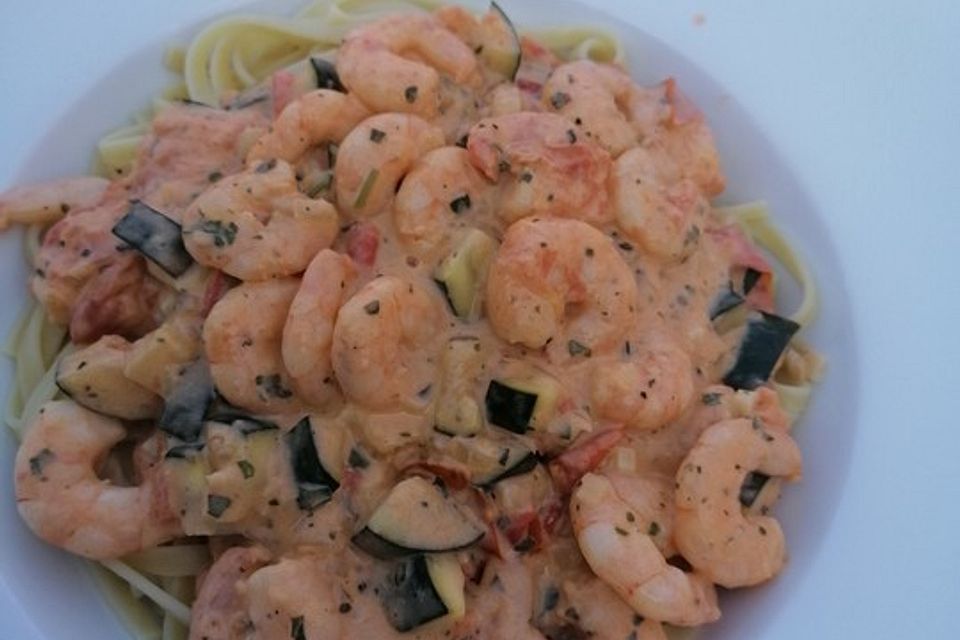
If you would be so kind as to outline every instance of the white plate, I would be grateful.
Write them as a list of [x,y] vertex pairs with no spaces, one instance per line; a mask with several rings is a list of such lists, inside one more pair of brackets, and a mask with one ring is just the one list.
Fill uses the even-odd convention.
[[[611,23],[624,35],[635,74],[646,81],[673,74],[707,113],[717,135],[730,180],[730,201],[762,197],[773,204],[779,221],[811,260],[823,290],[824,314],[809,336],[831,359],[829,373],[798,435],[805,452],[806,478],[788,491],[781,513],[793,558],[785,574],[771,585],[724,599],[724,618],[709,638],[959,637],[960,625],[953,609],[960,600],[958,429],[950,403],[960,386],[955,360],[960,356],[957,262],[947,254],[960,231],[957,191],[960,138],[956,35],[960,30],[960,9],[945,1],[903,3],[847,2],[764,3],[736,0],[636,4],[630,0],[591,0],[622,22],[562,2],[508,0],[504,3],[519,22]],[[0,150],[0,185],[82,171],[97,137],[146,101],[164,82],[159,60],[164,44],[201,19],[244,3],[229,0],[137,2],[102,0],[81,13],[70,3],[32,2],[5,8],[0,28]],[[50,640],[126,637],[74,560],[38,542],[23,528],[14,510],[9,471],[0,473],[0,639]],[[15,237],[0,236],[0,331],[7,331],[25,294],[25,274]],[[9,470],[14,445],[6,431],[0,438],[0,466]]]

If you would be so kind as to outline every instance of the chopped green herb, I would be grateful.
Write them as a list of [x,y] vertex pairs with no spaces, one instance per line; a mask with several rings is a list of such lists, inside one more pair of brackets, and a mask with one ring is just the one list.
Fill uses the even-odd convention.
[[625,536],[630,535],[628,531],[618,526],[615,526],[614,528],[617,534],[622,535],[620,536]]
[[218,171],[213,171],[208,174],[208,182],[214,183],[220,180],[223,176],[222,172]]
[[590,348],[575,340],[568,340],[568,351],[570,355],[576,357],[576,356],[591,357],[592,353]]
[[558,91],[553,94],[550,99],[551,104],[553,108],[558,110],[564,107],[571,101],[571,97],[567,93]]
[[357,448],[352,448],[349,453],[348,458],[348,463],[350,467],[363,469],[369,467],[369,461]]
[[245,460],[241,460],[237,463],[243,475],[244,479],[249,479],[255,475],[255,468],[249,461]]
[[256,385],[261,388],[265,395],[280,398],[287,398],[292,397],[293,393],[290,389],[286,388],[283,384],[283,380],[280,374],[268,374],[266,375],[257,375],[255,378]]
[[576,143],[577,139],[577,137],[575,133],[572,129],[566,131],[568,141],[572,144]]
[[277,159],[270,159],[261,163],[255,168],[255,172],[259,174],[267,173],[276,167],[277,163]]
[[471,208],[471,200],[469,194],[465,194],[455,199],[450,202],[450,208],[455,214],[459,214]]
[[376,181],[380,171],[376,169],[372,169],[366,176],[356,197],[354,203],[354,208],[360,209],[364,207]]
[[370,315],[375,315],[379,313],[380,308],[380,304],[379,300],[373,300],[365,305],[364,308],[365,312]]
[[659,525],[656,521],[650,523],[648,530],[648,534],[651,536],[655,536],[659,534],[661,529]]
[[219,220],[204,220],[199,227],[199,231],[211,235],[214,245],[220,248],[232,245],[235,241],[239,228],[233,221],[226,224]]
[[370,132],[370,140],[373,142],[378,144],[386,137],[386,133],[384,131],[374,128]]
[[48,448],[44,448],[34,456],[29,459],[29,466],[31,474],[35,476],[39,476],[43,474],[44,468],[47,464],[55,459],[56,455]]
[[413,103],[417,100],[418,94],[418,88],[416,85],[412,85],[405,88],[404,94],[405,100],[409,103]]
[[207,510],[209,515],[215,518],[219,518],[229,507],[233,503],[231,499],[225,496],[215,495],[208,495],[208,506]]
[[702,394],[701,399],[702,404],[709,406],[715,406],[720,404],[722,399],[720,393],[715,392],[711,392]]

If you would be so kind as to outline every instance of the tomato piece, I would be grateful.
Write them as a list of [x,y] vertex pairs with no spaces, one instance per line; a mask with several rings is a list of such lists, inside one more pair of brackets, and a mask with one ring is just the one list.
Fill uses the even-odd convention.
[[376,260],[379,244],[379,230],[373,224],[361,222],[351,226],[346,233],[346,253],[358,264],[364,266],[372,266]]
[[582,476],[596,468],[623,437],[623,431],[619,429],[610,429],[591,436],[582,442],[565,451],[548,463],[548,469],[556,487],[564,494],[568,493]]

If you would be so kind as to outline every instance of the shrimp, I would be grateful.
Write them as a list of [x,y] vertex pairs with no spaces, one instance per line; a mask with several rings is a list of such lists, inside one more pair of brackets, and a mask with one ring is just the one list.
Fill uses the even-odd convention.
[[637,288],[632,272],[607,237],[590,225],[576,220],[528,218],[518,221],[509,228],[490,268],[487,285],[487,313],[494,331],[506,341],[537,349],[547,345],[573,356],[594,354],[619,342],[632,325],[638,296]]
[[615,67],[586,60],[579,60],[558,66],[550,76],[543,88],[542,103],[545,108],[551,108],[575,124],[578,132],[593,140],[615,157],[637,144],[643,119],[639,117],[635,125],[632,110],[636,103],[643,100],[643,92],[625,72]]
[[479,85],[481,79],[476,57],[470,48],[432,15],[399,15],[389,17],[353,31],[345,38],[337,56],[337,70],[341,80],[348,90],[373,111],[409,113],[430,120],[439,114],[441,100],[441,73],[448,75],[456,85]]
[[597,366],[592,377],[593,412],[600,417],[621,423],[632,429],[654,430],[676,419],[689,404],[694,393],[693,368],[690,358],[684,350],[670,340],[657,340],[652,347],[634,360],[624,362],[604,363]]
[[98,477],[97,469],[111,449],[125,438],[126,430],[119,421],[90,411],[70,401],[53,401],[44,405],[37,417],[27,428],[15,461],[15,491],[18,510],[26,523],[37,536],[49,543],[85,557],[95,559],[115,558],[168,541],[180,534],[180,524],[168,501],[162,475],[151,470],[144,473],[138,486],[117,486]]
[[84,286],[106,267],[120,259],[121,255],[117,239],[108,231],[128,211],[129,205],[124,190],[118,187],[109,190],[100,202],[91,208],[72,211],[50,227],[43,236],[42,242],[33,262],[34,274],[31,280],[31,289],[46,311],[57,324],[68,325],[78,297]]
[[699,571],[718,584],[730,588],[754,585],[770,579],[780,571],[786,558],[784,533],[773,517],[743,513],[739,500],[740,489],[748,473],[758,471],[764,474],[794,480],[800,478],[802,467],[800,449],[786,433],[766,430],[759,421],[747,419],[729,419],[717,423],[706,429],[680,466],[677,475],[675,541],[683,556]]
[[428,153],[418,160],[404,180],[396,196],[393,209],[393,219],[400,237],[408,244],[424,253],[429,253],[444,242],[461,213],[482,216],[492,208],[492,188],[483,177],[469,162],[467,151],[458,147],[441,147]]
[[283,331],[282,344],[283,363],[289,373],[294,390],[299,396],[312,405],[321,406],[329,402],[336,392],[332,371],[330,353],[336,316],[356,275],[356,267],[351,259],[326,248],[314,258],[304,274],[299,288],[290,308]]
[[342,306],[338,314],[333,336],[332,356],[333,368],[345,394],[357,403],[373,408],[382,409],[398,404],[418,407],[423,404],[417,394],[427,393],[436,381],[443,314],[436,299],[418,285],[393,276],[383,276],[368,283]]
[[665,261],[678,261],[690,255],[697,246],[710,206],[693,180],[683,178],[673,183],[657,154],[644,147],[635,147],[621,155],[614,164],[611,192],[616,220],[625,233],[639,244],[650,255]]
[[289,374],[284,366],[281,353],[282,337],[288,310],[298,290],[298,281],[294,279],[279,279],[265,282],[243,284],[231,290],[213,306],[204,324],[203,339],[205,352],[216,388],[230,403],[256,413],[274,414],[294,412],[300,408],[300,402],[293,392]]
[[[259,569],[250,576],[243,587],[254,637],[267,640],[297,638],[308,638],[312,640],[339,640],[342,636],[342,627],[345,616],[338,610],[341,603],[337,581],[329,579],[334,573],[325,571],[326,566],[311,554],[297,557],[285,558],[274,564]],[[359,629],[350,629],[359,636],[363,637]]]
[[268,160],[253,168],[215,184],[193,202],[183,215],[183,240],[188,251],[200,264],[221,270],[241,280],[262,280],[301,273],[320,249],[330,246],[339,230],[337,210],[325,200],[314,200],[299,193],[293,169],[284,161]]
[[555,114],[522,112],[482,120],[471,128],[467,144],[471,162],[491,180],[498,181],[505,172],[511,177],[502,185],[501,215],[508,223],[530,215],[574,217],[593,224],[601,224],[609,221],[607,182],[611,166],[610,155],[594,142],[578,135],[566,119]]
[[694,626],[714,621],[720,617],[713,585],[697,574],[687,574],[668,564],[650,537],[650,525],[637,516],[630,504],[621,498],[611,482],[603,476],[591,473],[583,477],[571,496],[570,511],[575,538],[590,568],[639,614],[652,619],[683,626]]
[[271,554],[261,546],[228,548],[213,564],[201,578],[196,599],[191,607],[190,640],[216,640],[230,638],[241,638],[249,625],[249,618],[242,595],[244,582],[252,573],[269,562]]
[[291,163],[299,159],[310,147],[326,142],[339,144],[348,133],[361,121],[371,114],[354,96],[331,90],[320,89],[300,97],[286,106],[273,124],[270,130],[256,141],[247,154],[247,166],[254,166],[263,161],[275,158]]
[[[587,638],[593,637],[615,639],[646,640],[668,640],[660,622],[646,619],[640,616],[605,583],[591,575],[587,580],[565,580],[560,586],[560,590],[565,599],[563,606],[563,621],[555,624],[547,635],[552,638],[582,637]],[[564,636],[564,631],[574,631]]]
[[57,180],[44,183],[18,186],[0,194],[0,230],[6,229],[11,223],[32,224],[54,222],[70,211],[89,209],[100,203],[110,184],[108,180],[97,177],[86,176]]
[[370,117],[359,124],[347,135],[339,149],[334,173],[337,202],[341,211],[354,218],[371,216],[385,208],[396,191],[397,185],[417,159],[427,152],[443,145],[445,137],[440,129],[416,116],[397,113],[386,113]]

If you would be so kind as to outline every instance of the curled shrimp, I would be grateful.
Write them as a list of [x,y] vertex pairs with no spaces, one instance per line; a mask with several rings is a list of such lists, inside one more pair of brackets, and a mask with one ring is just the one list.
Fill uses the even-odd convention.
[[344,393],[357,403],[379,409],[401,404],[422,405],[417,400],[418,393],[427,392],[436,379],[439,344],[438,334],[442,329],[442,314],[437,300],[418,285],[393,276],[383,276],[368,283],[346,302],[340,309],[334,330],[332,352],[333,367]]
[[298,281],[294,279],[279,279],[263,282],[243,284],[231,290],[213,306],[204,324],[203,339],[205,354],[210,364],[211,374],[217,390],[232,404],[256,413],[275,414],[289,413],[298,409],[300,404],[293,391],[290,376],[283,364],[281,352],[282,338],[288,310],[298,290]]
[[491,180],[502,182],[502,200],[500,204],[500,215],[509,222],[531,215],[574,217],[596,225],[609,221],[607,183],[611,162],[609,154],[592,141],[576,133],[572,124],[557,114],[521,112],[482,120],[470,129],[467,146],[471,162]]
[[293,169],[284,161],[268,160],[255,167],[217,183],[197,198],[183,214],[183,239],[188,252],[201,264],[221,270],[241,280],[262,280],[301,273],[320,249],[330,246],[339,230],[337,210],[325,200],[314,200],[299,193]]
[[330,356],[334,325],[338,311],[356,275],[356,268],[351,259],[332,250],[324,249],[311,262],[303,276],[300,286],[292,302],[283,331],[282,344],[282,358],[296,393],[307,402],[316,406],[322,406],[335,396],[336,388],[334,383]]
[[690,358],[684,350],[670,340],[658,340],[652,347],[640,354],[636,360],[603,364],[596,367],[592,380],[593,411],[600,417],[624,424],[629,428],[645,430],[656,429],[676,419],[689,404],[694,392],[693,367]]
[[802,466],[799,448],[785,432],[766,430],[760,422],[748,419],[732,419],[719,422],[706,429],[680,466],[677,475],[675,541],[682,554],[696,569],[718,584],[729,588],[754,585],[770,579],[780,571],[786,559],[785,540],[780,524],[772,516],[744,514],[739,501],[739,492],[748,473],[757,471],[766,475],[794,480],[800,478]]
[[664,260],[679,260],[691,254],[697,246],[709,207],[708,203],[693,180],[686,178],[677,179],[664,169],[658,154],[644,147],[636,147],[620,155],[614,164],[611,194],[616,220],[625,233],[640,244],[647,253]]
[[[258,638],[309,638],[313,640],[338,640],[342,637],[342,627],[345,615],[338,610],[340,602],[336,580],[331,580],[324,564],[311,555],[284,558],[275,563],[259,569],[248,578],[244,586],[249,615],[250,624]],[[362,637],[359,628],[351,628],[353,632]]]
[[471,49],[432,15],[400,15],[389,17],[355,30],[347,35],[338,53],[337,70],[341,80],[348,90],[373,111],[409,113],[428,119],[438,116],[441,100],[441,73],[448,74],[456,85],[479,84],[480,78],[476,57]]
[[198,640],[242,637],[249,624],[249,619],[242,594],[242,584],[255,571],[269,562],[271,554],[261,546],[228,548],[201,577],[196,598],[191,608],[191,618],[189,628],[189,640]]
[[545,108],[551,108],[575,124],[577,132],[593,140],[615,157],[636,144],[646,119],[642,117],[645,94],[622,69],[588,60],[580,60],[557,66],[543,87],[542,101]]
[[417,159],[427,152],[443,145],[444,137],[440,129],[416,116],[398,113],[385,113],[368,118],[355,127],[345,138],[339,148],[335,170],[335,187],[338,205],[341,211],[354,218],[372,215],[386,207],[396,191],[397,185]]
[[668,564],[650,537],[650,523],[645,522],[617,492],[613,484],[604,476],[591,473],[583,477],[571,496],[570,508],[571,520],[578,545],[593,572],[611,587],[640,615],[663,622],[685,626],[695,626],[716,620],[720,616],[713,585],[698,574],[688,574]]
[[100,203],[110,184],[108,180],[98,177],[84,176],[16,187],[0,194],[0,231],[6,228],[12,223],[32,224],[54,222],[70,211],[88,209]]
[[527,218],[514,223],[508,230],[490,268],[487,285],[487,313],[494,331],[505,340],[535,349],[551,343],[551,348],[569,352],[571,356],[586,355],[605,349],[619,342],[632,325],[638,293],[632,272],[606,236],[592,226],[580,221],[555,218]]
[[572,627],[584,635],[571,635],[575,637],[641,640],[667,640],[662,624],[656,620],[642,618],[604,582],[593,576],[585,580],[565,580],[559,588],[566,601],[562,605],[565,616],[562,625],[557,628],[546,628],[548,637],[569,637],[562,632]]
[[465,214],[483,216],[491,207],[492,187],[469,162],[467,151],[458,147],[442,147],[429,152],[419,159],[404,179],[395,199],[393,210],[393,221],[402,240],[423,253],[428,253],[440,245],[449,234],[457,219]]
[[87,410],[71,401],[53,401],[44,405],[36,419],[27,428],[15,462],[15,490],[18,509],[25,522],[37,536],[49,543],[85,557],[96,559],[115,558],[168,541],[180,534],[180,524],[168,501],[162,477],[155,469],[144,469],[139,486],[118,486],[98,477],[97,469],[111,449],[126,437],[126,430],[119,421]]
[[353,96],[332,90],[320,89],[304,95],[287,105],[274,122],[270,130],[256,141],[247,154],[247,165],[254,166],[263,161],[275,158],[291,163],[297,161],[310,147],[323,143],[339,143],[362,120],[370,115],[366,108]]

